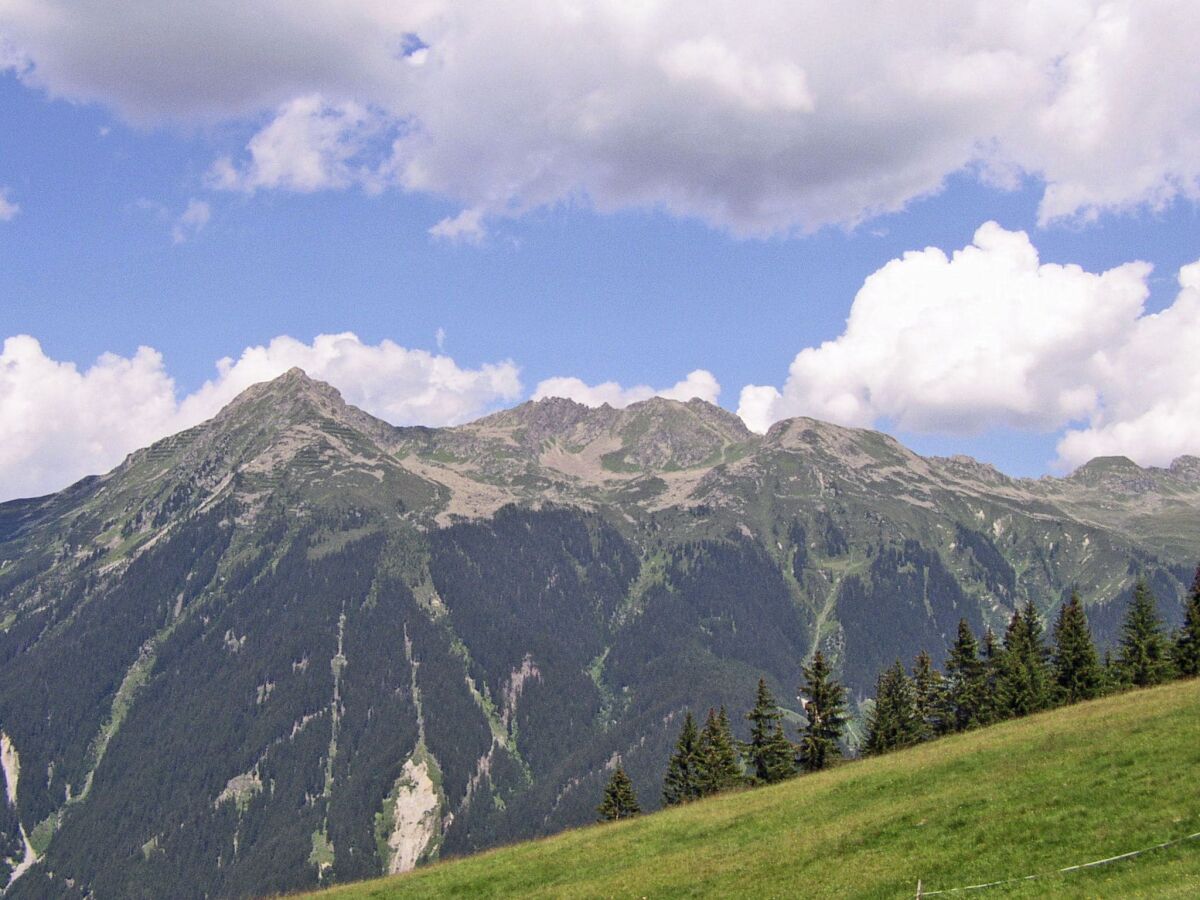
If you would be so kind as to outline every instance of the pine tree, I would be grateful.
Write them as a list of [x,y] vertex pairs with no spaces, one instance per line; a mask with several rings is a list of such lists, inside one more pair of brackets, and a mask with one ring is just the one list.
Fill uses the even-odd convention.
[[1043,631],[1039,615],[1031,600],[1014,614],[1004,637],[1004,651],[999,669],[997,699],[1001,716],[1020,717],[1047,708],[1051,700],[1050,684],[1051,680],[1048,662],[1049,654],[1043,640]]
[[619,763],[604,790],[603,799],[598,809],[600,821],[610,821],[634,817],[641,812],[632,783]]
[[669,806],[687,802],[698,798],[700,794],[698,783],[699,749],[699,736],[694,717],[689,710],[685,716],[684,723],[676,743],[674,752],[669,761],[662,794],[664,805]]
[[794,774],[794,753],[782,730],[782,715],[764,679],[760,678],[757,689],[755,707],[745,716],[751,723],[751,740],[742,744],[742,749],[752,780],[758,783],[773,783]]
[[742,779],[743,765],[738,750],[738,743],[733,734],[730,719],[728,715],[726,706],[724,704],[719,708],[718,717],[718,724],[723,744],[727,745],[731,751],[729,755],[733,762],[733,767],[737,774],[736,782],[740,783]]
[[947,658],[944,697],[948,730],[961,731],[980,725],[986,702],[985,691],[984,668],[978,656],[978,644],[965,619],[960,619],[956,640]]
[[1077,592],[1073,591],[1069,600],[1061,606],[1054,628],[1054,648],[1052,654],[1055,689],[1059,702],[1070,704],[1098,697],[1102,690],[1103,675],[1083,607]]
[[1105,649],[1101,665],[1102,679],[1102,696],[1122,689],[1122,678],[1119,671],[1119,667],[1113,658],[1111,649]]
[[784,731],[782,722],[777,722],[771,735],[766,754],[768,762],[767,766],[768,782],[777,782],[793,776],[796,772],[796,748],[786,736]]
[[807,723],[801,732],[800,751],[800,762],[803,769],[810,772],[824,769],[834,757],[841,756],[838,744],[845,728],[846,718],[845,688],[834,679],[822,652],[818,650],[809,665],[801,667],[805,682],[801,689],[802,695],[806,697],[805,709]]
[[868,717],[868,734],[863,748],[866,755],[877,755],[917,743],[920,739],[922,724],[918,715],[914,686],[898,659],[893,665],[878,677],[874,707]]
[[992,629],[989,625],[985,631],[980,654],[983,674],[982,687],[982,700],[978,716],[979,725],[988,725],[1000,720],[1001,716],[998,687],[1004,652]]
[[1172,669],[1169,648],[1157,610],[1154,596],[1144,579],[1138,579],[1123,627],[1118,660],[1118,665],[1122,679],[1125,683],[1138,687],[1144,687],[1162,683],[1171,677]]
[[1184,623],[1176,637],[1173,656],[1178,677],[1187,678],[1200,676],[1200,568],[1198,566],[1190,594],[1185,601]]
[[935,668],[928,652],[922,649],[916,657],[913,668],[913,680],[917,713],[920,724],[920,740],[928,740],[945,732],[944,699],[944,686],[942,674]]
[[741,782],[741,773],[734,741],[725,709],[723,706],[719,714],[710,708],[698,742],[697,788],[702,797],[723,791],[735,786]]

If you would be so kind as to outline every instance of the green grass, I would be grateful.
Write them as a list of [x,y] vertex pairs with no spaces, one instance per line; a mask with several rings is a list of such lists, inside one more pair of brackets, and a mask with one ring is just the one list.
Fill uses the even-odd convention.
[[[1200,682],[1192,681],[1092,702],[945,739],[885,757],[850,764],[770,788],[740,792],[627,822],[590,827],[421,869],[407,875],[340,887],[320,896],[332,900],[420,897],[914,897],[919,878],[928,892],[1038,873],[1121,854],[1200,831]],[[954,897],[1200,897],[1200,840],[1103,867]],[[638,785],[646,793],[658,786]]]

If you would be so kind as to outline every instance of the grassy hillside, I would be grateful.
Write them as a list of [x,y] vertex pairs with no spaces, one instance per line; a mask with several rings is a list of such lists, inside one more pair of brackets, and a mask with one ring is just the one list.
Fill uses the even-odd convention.
[[[1200,831],[1200,682],[1192,681],[1092,702],[950,738],[893,755],[852,764],[770,788],[742,792],[631,821],[592,827],[427,868],[405,876],[345,886],[320,895],[328,900],[416,897],[654,897],[710,895],[768,897],[913,897],[920,878],[926,892],[1042,872],[1112,856]],[[1059,896],[1200,897],[1200,840],[1108,866],[960,896],[1016,897]]]

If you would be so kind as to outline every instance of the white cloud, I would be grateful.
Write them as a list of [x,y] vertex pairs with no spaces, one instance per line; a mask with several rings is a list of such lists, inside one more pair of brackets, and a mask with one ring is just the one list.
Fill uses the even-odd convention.
[[10,199],[9,192],[7,188],[0,187],[0,221],[11,221],[20,211],[20,206],[15,202]]
[[802,412],[845,424],[867,425],[885,416],[902,428],[930,431],[976,431],[994,424],[1047,429],[1088,414],[1096,402],[1083,367],[1093,352],[1116,341],[1141,310],[1149,266],[1134,262],[1098,276],[1072,266],[1039,265],[1037,253],[1024,232],[1009,232],[989,222],[977,230],[973,244],[948,257],[938,248],[906,253],[869,276],[855,298],[842,336],[799,353],[792,364],[785,389],[768,404],[761,388],[747,393],[747,418],[760,429],[766,420]]
[[333,335],[318,335],[310,345],[287,336],[275,337],[269,344],[246,348],[237,360],[228,357],[217,362],[218,375],[181,403],[181,412],[195,422],[212,415],[247,386],[275,377],[296,366],[305,370],[311,377],[331,383],[340,390],[347,401],[395,424],[449,425],[468,421],[499,401],[514,401],[522,393],[518,367],[511,361],[483,365],[476,369],[463,369],[451,357],[402,347],[387,339],[376,345],[365,344],[350,332]]
[[476,369],[461,368],[452,358],[404,348],[388,340],[371,346],[350,333],[318,336],[310,345],[286,336],[244,350],[237,360],[226,358],[217,363],[217,375],[195,392],[181,398],[159,352],[143,346],[129,359],[107,353],[87,370],[48,357],[34,337],[18,336],[5,339],[0,357],[0,423],[6,438],[0,445],[0,499],[36,495],[61,488],[83,476],[107,471],[133,450],[212,416],[239,392],[254,383],[275,377],[293,366],[302,366],[311,376],[335,384],[348,401],[394,423],[452,424],[478,416],[499,402],[515,400],[521,393],[518,368],[511,362],[484,365]]
[[177,417],[173,383],[164,370],[161,355],[143,346],[129,359],[105,353],[92,367],[81,373],[72,363],[58,362],[46,356],[37,341],[25,335],[5,339],[0,357],[0,419],[6,438],[0,445],[0,498],[35,495],[59,489],[83,476],[107,470],[130,451],[168,433]]
[[[0,74],[9,70],[14,70],[19,74],[25,72],[30,66],[29,60],[4,33],[0,32]],[[3,15],[4,9],[0,6],[0,15]]]
[[372,164],[364,158],[373,140],[384,128],[384,119],[378,114],[355,102],[330,103],[318,95],[307,95],[290,100],[280,108],[271,122],[254,136],[246,147],[250,159],[238,166],[230,157],[222,157],[211,168],[209,181],[214,188],[252,192],[259,189],[284,189],[301,192],[340,188],[359,183],[373,190],[379,183]]
[[1130,330],[1126,341],[1097,353],[1094,366],[1104,403],[1086,427],[1068,431],[1057,447],[1062,464],[1074,466],[1100,455],[1125,455],[1143,463],[1165,464],[1182,454],[1200,455],[1200,368],[1196,364],[1196,354],[1200,344],[1200,262],[1183,267],[1179,274],[1180,292],[1171,306],[1160,313],[1141,317]]
[[184,210],[177,218],[172,228],[172,240],[174,244],[181,244],[194,237],[207,225],[211,217],[211,208],[208,202],[194,198],[189,200]]
[[[479,222],[554,203],[584,200],[598,208],[651,207],[750,235],[861,221],[939,188],[948,174],[971,166],[992,183],[1013,185],[1024,172],[1044,178],[1043,222],[1200,196],[1200,54],[1194,53],[1200,6],[1171,0],[1051,0],[1031,5],[921,0],[903,4],[771,0],[751,5],[677,0],[465,4],[443,0],[398,4],[374,0],[320,0],[298,5],[265,0],[211,4],[0,0],[0,25],[25,81],[72,98],[106,102],[132,120],[252,121],[274,111],[243,152],[220,160],[214,170],[215,183],[242,190],[398,187],[454,199]],[[435,225],[449,236],[474,237],[469,218]]]
[[907,253],[869,276],[855,298],[843,333],[836,339],[800,351],[782,388],[749,385],[742,390],[738,412],[752,429],[762,431],[781,418],[804,415],[856,426],[886,422],[907,430],[966,434],[994,427],[1012,427],[1052,432],[1072,426],[1059,445],[1060,464],[1073,466],[1099,453],[1124,453],[1143,463],[1164,463],[1182,452],[1200,452],[1200,380],[1190,360],[1200,342],[1200,263],[1180,272],[1181,291],[1172,307],[1157,315],[1143,315],[1150,265],[1134,261],[1097,275],[1074,265],[1041,264],[1028,236],[988,222],[979,228],[971,245],[948,256],[937,248]]
[[534,390],[533,399],[538,400],[548,397],[564,397],[589,406],[595,407],[605,404],[619,408],[657,396],[682,401],[698,398],[716,404],[721,387],[712,373],[699,368],[671,387],[659,390],[643,385],[625,388],[615,382],[606,382],[596,385],[589,385],[576,377],[555,377],[541,381]]
[[464,210],[454,217],[448,217],[441,220],[429,229],[429,233],[434,237],[450,241],[477,244],[481,243],[486,234],[486,229],[483,223],[483,210],[478,208]]
[[707,87],[728,100],[753,111],[813,112],[814,101],[808,87],[804,70],[791,61],[782,61],[767,65],[756,64],[739,57],[722,41],[710,35],[698,40],[685,40],[664,51],[660,57],[660,64],[671,80],[683,83],[693,82]]

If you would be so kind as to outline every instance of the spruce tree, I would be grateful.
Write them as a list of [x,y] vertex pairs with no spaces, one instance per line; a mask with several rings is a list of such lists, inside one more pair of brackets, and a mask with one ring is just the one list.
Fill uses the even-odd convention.
[[961,731],[980,725],[985,705],[984,667],[978,656],[978,644],[966,620],[961,618],[956,638],[947,659],[944,698],[948,730]]
[[730,720],[726,707],[723,703],[718,712],[718,723],[723,743],[728,745],[732,750],[731,756],[740,782],[743,768],[738,749],[738,743],[733,734]]
[[760,678],[757,689],[755,707],[745,716],[751,722],[750,741],[741,744],[751,779],[758,783],[773,783],[791,775],[794,770],[794,753],[782,730],[782,715],[764,679]]
[[741,773],[734,741],[725,709],[723,706],[719,714],[710,708],[703,728],[700,734],[698,746],[697,787],[701,796],[706,796],[726,790],[741,783]]
[[779,782],[796,774],[796,748],[786,736],[784,731],[782,722],[777,722],[770,737],[766,753],[767,763],[768,782]]
[[978,716],[979,725],[989,725],[1001,719],[998,689],[1000,673],[1004,652],[992,629],[989,625],[985,630],[980,653],[983,674],[982,687],[982,700]]
[[1083,607],[1077,592],[1073,590],[1070,599],[1061,606],[1054,628],[1054,645],[1052,656],[1055,688],[1058,702],[1069,704],[1098,697],[1102,690],[1103,675]]
[[1188,678],[1200,676],[1200,566],[1196,572],[1191,591],[1185,602],[1184,624],[1176,636],[1174,648],[1174,659],[1176,671],[1179,677]]
[[674,752],[669,761],[664,783],[662,796],[664,805],[669,806],[687,802],[698,798],[700,794],[698,783],[699,749],[699,736],[694,717],[689,710],[685,715],[684,723],[676,743]]
[[822,652],[818,649],[809,665],[801,667],[805,682],[801,689],[802,695],[807,698],[805,705],[807,722],[801,732],[800,751],[800,764],[803,769],[810,772],[824,769],[832,759],[840,756],[838,743],[842,736],[846,721],[845,688],[834,679]]
[[868,717],[868,731],[863,750],[868,755],[877,755],[917,743],[920,739],[922,726],[918,714],[914,687],[898,659],[893,665],[878,677],[874,707]]
[[923,650],[918,653],[913,666],[913,680],[917,713],[920,724],[920,740],[929,740],[945,731],[944,701],[944,686],[942,674],[935,668],[928,652]]
[[1118,660],[1119,672],[1124,683],[1138,687],[1145,687],[1162,683],[1171,677],[1172,669],[1169,646],[1157,613],[1155,598],[1144,579],[1138,579],[1123,627]]
[[1105,649],[1101,665],[1102,681],[1101,695],[1108,694],[1121,689],[1122,680],[1117,663],[1113,658],[1111,649]]
[[1051,700],[1048,653],[1043,640],[1043,631],[1040,618],[1031,600],[1014,613],[1006,632],[997,688],[997,699],[1001,716],[1020,717],[1047,708]]
[[632,783],[619,763],[605,788],[602,801],[598,808],[600,821],[611,821],[633,817],[641,812]]

